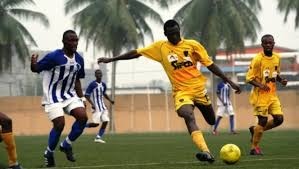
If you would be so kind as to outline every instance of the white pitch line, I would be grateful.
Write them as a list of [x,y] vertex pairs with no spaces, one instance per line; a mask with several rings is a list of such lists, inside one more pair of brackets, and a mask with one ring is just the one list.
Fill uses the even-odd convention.
[[[185,161],[180,162],[170,162],[152,163],[141,163],[123,164],[112,164],[102,165],[84,166],[74,166],[58,167],[50,168],[53,169],[77,169],[94,168],[98,168],[113,167],[117,167],[134,166],[148,166],[165,165],[186,164],[190,164],[201,163],[198,161]],[[278,158],[262,159],[240,160],[244,162],[257,161],[266,161],[283,160],[299,160],[299,157],[295,157],[293,158]],[[210,168],[223,168],[220,166],[214,166],[211,164]],[[44,169],[47,167],[42,167],[44,168],[30,168],[33,169]],[[225,167],[227,167],[226,165]]]

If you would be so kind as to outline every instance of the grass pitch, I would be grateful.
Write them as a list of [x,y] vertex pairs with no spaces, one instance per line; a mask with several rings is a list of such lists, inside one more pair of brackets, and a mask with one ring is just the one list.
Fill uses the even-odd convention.
[[[233,135],[223,132],[218,136],[214,136],[209,133],[205,133],[205,137],[210,149],[214,155],[216,159],[215,163],[210,164],[197,161],[194,156],[197,151],[190,137],[187,133],[154,133],[132,134],[105,134],[106,144],[93,143],[94,135],[83,135],[74,143],[73,148],[77,161],[74,163],[67,161],[64,155],[57,149],[55,152],[55,156],[57,168],[66,169],[122,169],[212,169],[282,169],[299,169],[299,157],[298,153],[299,147],[299,130],[285,131],[276,130],[264,133],[264,135],[261,147],[264,153],[264,156],[252,156],[248,155],[250,147],[248,131],[241,131],[238,135]],[[43,168],[43,153],[47,143],[47,136],[16,136],[19,160],[24,167],[34,169]],[[219,159],[219,151],[222,146],[228,143],[234,143],[240,147],[242,153],[241,160],[237,163],[233,165],[227,165]],[[3,142],[0,145],[0,168],[5,168],[7,159]]]

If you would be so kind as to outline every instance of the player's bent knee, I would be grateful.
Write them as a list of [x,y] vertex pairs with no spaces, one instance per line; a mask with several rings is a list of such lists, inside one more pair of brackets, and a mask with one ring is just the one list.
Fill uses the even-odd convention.
[[0,121],[1,121],[0,125],[1,123],[2,131],[11,131],[12,129],[12,119],[11,119],[7,117],[8,118],[1,119]]
[[212,118],[208,120],[207,119],[207,123],[210,125],[215,125],[216,121],[214,117],[212,120]]
[[283,116],[279,116],[274,118],[274,122],[275,126],[278,126],[282,124],[284,120]]
[[265,127],[267,123],[268,119],[267,117],[259,116],[258,117],[258,125],[263,126],[261,127]]

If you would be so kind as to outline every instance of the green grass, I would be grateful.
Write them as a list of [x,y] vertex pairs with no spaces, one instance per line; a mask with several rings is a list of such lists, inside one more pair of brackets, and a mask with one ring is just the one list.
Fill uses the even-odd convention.
[[[57,150],[55,153],[57,168],[70,168],[87,169],[91,168],[118,169],[211,169],[232,169],[236,168],[241,169],[299,169],[299,157],[298,153],[299,147],[299,130],[287,131],[281,131],[277,130],[264,133],[263,140],[261,146],[265,156],[248,156],[250,146],[249,143],[249,133],[244,131],[237,135],[231,135],[227,133],[222,133],[218,136],[214,136],[208,133],[205,134],[206,140],[217,161],[213,164],[203,163],[196,160],[194,156],[197,151],[192,142],[190,136],[186,133],[155,133],[133,134],[108,134],[105,136],[106,144],[93,143],[93,135],[84,135],[73,145],[75,155],[78,161],[74,163],[68,162],[65,158],[64,154]],[[47,141],[47,136],[21,136],[16,137],[19,160],[25,168],[42,168],[43,163],[43,159],[42,155],[44,151]],[[234,143],[240,147],[242,154],[241,160],[237,164],[231,165],[227,165],[219,160],[219,151],[222,145],[228,143]],[[6,156],[3,142],[0,145],[0,168],[6,166]]]

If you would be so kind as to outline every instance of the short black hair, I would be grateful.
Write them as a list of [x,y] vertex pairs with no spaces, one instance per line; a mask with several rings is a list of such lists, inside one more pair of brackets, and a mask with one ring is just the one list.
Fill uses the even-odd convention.
[[66,30],[63,34],[63,41],[65,39],[67,34],[70,33],[74,33],[75,34],[77,33],[73,30]]
[[265,38],[272,37],[273,39],[274,41],[274,39],[273,35],[269,34],[266,34],[262,36],[261,41],[262,43],[264,39]]
[[101,69],[97,69],[96,68],[95,73],[99,71],[102,72],[102,70]]
[[166,28],[173,27],[177,25],[179,29],[180,27],[177,21],[176,21],[172,19],[169,20],[167,20],[164,25],[164,33],[166,30]]

